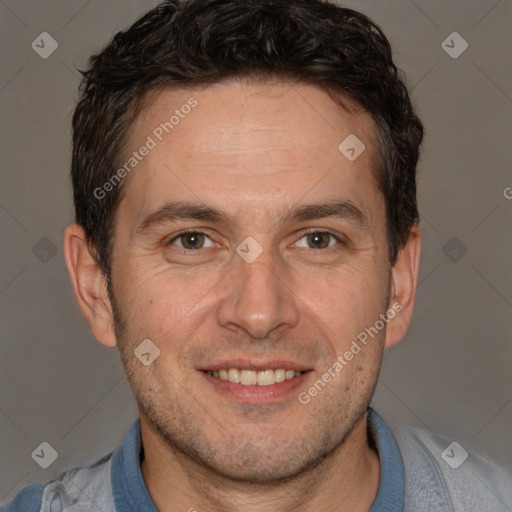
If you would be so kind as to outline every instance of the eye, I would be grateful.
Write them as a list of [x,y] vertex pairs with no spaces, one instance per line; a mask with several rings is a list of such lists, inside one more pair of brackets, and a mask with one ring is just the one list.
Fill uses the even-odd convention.
[[[337,236],[332,233],[325,231],[313,231],[303,235],[297,243],[297,246],[301,247],[317,249],[324,249],[332,247],[336,242],[342,242]],[[298,243],[302,240],[305,240],[306,245]]]
[[167,245],[175,245],[182,249],[191,250],[195,250],[205,248],[205,242],[209,240],[211,245],[207,246],[206,247],[213,247],[214,245],[212,240],[205,233],[194,231],[190,231],[186,232],[183,232],[178,235],[169,241]]

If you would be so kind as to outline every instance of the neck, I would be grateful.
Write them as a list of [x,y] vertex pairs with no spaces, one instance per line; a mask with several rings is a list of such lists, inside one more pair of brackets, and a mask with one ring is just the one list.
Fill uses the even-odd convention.
[[144,457],[141,464],[142,475],[152,499],[160,512],[193,511],[209,510],[213,512],[229,510],[235,512],[292,512],[300,505],[301,512],[332,510],[359,512],[368,512],[377,494],[380,475],[380,467],[378,455],[369,444],[367,430],[367,416],[365,412],[341,445],[317,466],[290,480],[270,485],[234,481],[200,464],[185,454],[171,448],[152,430],[141,415],[141,430],[144,449]]

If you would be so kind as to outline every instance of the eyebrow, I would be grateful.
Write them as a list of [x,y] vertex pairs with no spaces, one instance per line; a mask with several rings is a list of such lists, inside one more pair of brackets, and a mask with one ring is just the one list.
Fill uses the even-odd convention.
[[[134,232],[144,234],[161,224],[183,220],[193,220],[208,221],[213,223],[231,225],[236,224],[236,218],[215,208],[186,202],[169,202],[164,205],[144,218],[142,222],[134,228]],[[363,210],[347,199],[332,202],[317,204],[302,205],[287,209],[281,218],[280,223],[301,222],[325,218],[334,217],[346,220],[363,231],[370,229],[368,219]]]

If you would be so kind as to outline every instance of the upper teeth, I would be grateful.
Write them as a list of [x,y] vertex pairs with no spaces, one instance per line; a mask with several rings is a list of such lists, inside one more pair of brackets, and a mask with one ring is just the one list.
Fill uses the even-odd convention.
[[281,369],[269,369],[261,371],[245,370],[241,370],[234,368],[222,369],[218,371],[214,371],[208,370],[206,373],[215,377],[235,383],[246,385],[257,385],[261,386],[270,385],[288,380],[300,375],[302,372],[298,371]]

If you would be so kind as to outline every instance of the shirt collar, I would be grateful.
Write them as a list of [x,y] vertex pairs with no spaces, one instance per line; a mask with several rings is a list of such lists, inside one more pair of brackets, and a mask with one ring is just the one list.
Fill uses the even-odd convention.
[[143,479],[140,465],[143,451],[140,423],[140,418],[138,418],[131,427],[126,436],[122,444],[114,453],[112,459],[111,476],[113,496],[116,512],[139,512],[143,510],[146,512],[159,512],[154,503],[148,491]]
[[368,413],[367,420],[369,439],[374,445],[379,457],[380,463],[380,476],[378,492],[373,504],[369,512],[402,512],[404,508],[405,486],[405,474],[403,461],[397,444],[390,430],[384,421],[372,408],[368,408]]

